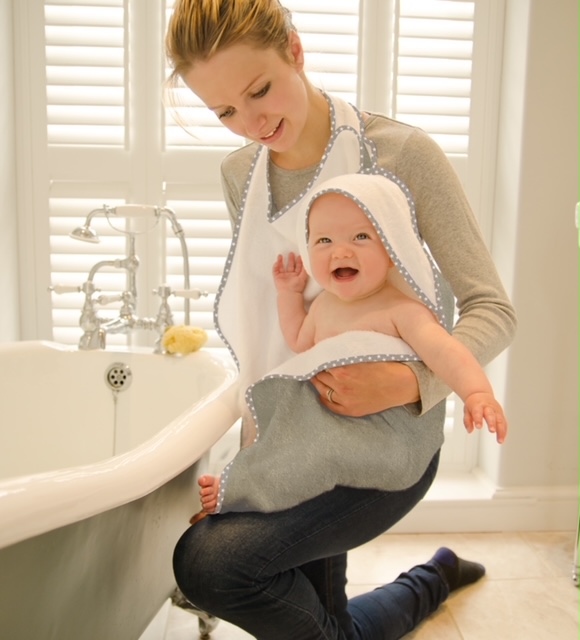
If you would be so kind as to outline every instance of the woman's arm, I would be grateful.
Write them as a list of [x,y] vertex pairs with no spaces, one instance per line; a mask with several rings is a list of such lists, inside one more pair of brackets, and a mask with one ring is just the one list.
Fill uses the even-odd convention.
[[[483,367],[509,345],[514,336],[516,325],[515,311],[507,296],[456,173],[440,147],[426,134],[420,130],[379,115],[367,117],[367,134],[376,145],[380,166],[396,174],[409,188],[414,199],[419,230],[457,301],[459,319],[452,334],[470,350]],[[421,402],[407,408],[411,411],[426,412],[450,393],[450,389],[421,362],[403,365],[413,370]],[[385,367],[385,377],[390,380],[391,375]]]

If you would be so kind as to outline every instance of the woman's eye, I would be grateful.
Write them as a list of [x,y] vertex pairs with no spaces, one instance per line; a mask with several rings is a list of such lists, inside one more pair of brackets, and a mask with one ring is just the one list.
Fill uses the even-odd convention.
[[230,108],[219,114],[218,115],[218,119],[223,119],[228,118],[232,116],[234,112],[234,108]]
[[269,81],[262,89],[252,95],[253,98],[260,98],[265,96],[269,91],[271,87],[271,83]]

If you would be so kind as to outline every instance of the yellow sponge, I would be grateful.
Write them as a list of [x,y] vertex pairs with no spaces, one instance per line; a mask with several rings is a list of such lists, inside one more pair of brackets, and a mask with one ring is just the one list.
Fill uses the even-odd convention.
[[167,352],[171,354],[187,354],[199,350],[206,342],[208,338],[206,331],[200,328],[184,325],[179,326],[171,326],[167,328],[163,336],[162,343]]

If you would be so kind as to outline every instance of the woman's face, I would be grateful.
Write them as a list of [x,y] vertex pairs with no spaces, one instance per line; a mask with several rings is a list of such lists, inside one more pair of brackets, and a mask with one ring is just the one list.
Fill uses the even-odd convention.
[[313,277],[323,288],[345,301],[355,301],[369,296],[384,288],[392,262],[380,237],[367,216],[351,198],[337,193],[327,193],[317,198],[310,210],[308,252]]
[[299,37],[291,32],[289,41],[290,61],[283,59],[275,49],[259,49],[247,44],[237,44],[216,53],[209,60],[196,62],[192,68],[183,78],[188,87],[195,93],[229,130],[243,137],[267,146],[275,152],[282,153],[291,149],[298,143],[304,130],[308,114],[308,103],[303,72],[303,52]]

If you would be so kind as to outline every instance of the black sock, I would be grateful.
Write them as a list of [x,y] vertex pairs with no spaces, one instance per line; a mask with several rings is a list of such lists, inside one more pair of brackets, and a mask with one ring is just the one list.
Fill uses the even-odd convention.
[[445,547],[440,547],[430,561],[437,565],[442,571],[449,586],[450,592],[475,582],[481,578],[485,573],[485,567],[478,563],[461,559],[451,550]]

